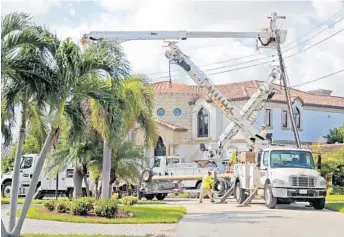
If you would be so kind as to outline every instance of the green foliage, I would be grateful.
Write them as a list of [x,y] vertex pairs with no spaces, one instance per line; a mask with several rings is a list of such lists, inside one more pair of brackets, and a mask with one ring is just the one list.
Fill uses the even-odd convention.
[[344,195],[344,186],[332,186],[328,191],[329,194],[332,195]]
[[337,176],[344,175],[344,173],[340,173],[344,171],[344,170],[339,170],[338,169],[338,167],[343,166],[344,166],[344,148],[340,149],[341,150],[326,153],[322,154],[322,164],[321,173],[330,177],[337,171],[337,169],[338,171],[336,174]]
[[121,199],[120,200],[121,203],[125,205],[129,205],[131,206],[138,203],[138,198],[133,196],[126,196]]
[[[47,213],[41,212],[42,207],[33,206],[28,210],[27,218],[32,219],[46,220],[55,221],[65,222],[82,223],[86,223],[113,224],[137,224],[160,223],[176,223],[185,215],[186,211],[185,207],[177,206],[140,206],[137,205],[133,206],[124,206],[119,208],[126,212],[132,213],[135,216],[132,218],[115,218],[111,219],[99,218],[89,218],[81,216],[65,215],[55,215],[52,213]],[[16,215],[20,215],[20,210],[18,210]]]
[[51,211],[55,210],[56,202],[56,200],[50,200],[48,201],[43,204],[46,209],[50,211]]
[[[36,154],[40,152],[40,147],[38,143],[36,138],[33,136],[29,136],[25,139],[23,147],[23,154]],[[1,168],[3,173],[9,172],[9,171],[13,170],[13,167],[16,155],[17,150],[17,146],[14,146],[11,152],[8,156],[2,157],[1,162]]]
[[118,200],[119,198],[119,194],[117,193],[113,193],[112,195],[112,199]]
[[55,209],[56,211],[60,213],[64,213],[68,211],[69,210],[70,200],[68,199],[60,199],[56,202]]
[[344,143],[344,123],[342,126],[337,128],[331,129],[330,130],[328,135],[327,136],[327,143],[329,144],[333,144],[337,142],[340,143]]
[[87,214],[92,208],[92,202],[93,202],[92,198],[76,198],[72,200],[70,204],[70,210],[73,215],[87,215]]
[[342,213],[344,213],[344,202],[342,203],[327,203],[325,207],[330,210],[335,211]]
[[117,200],[111,199],[100,199],[95,202],[94,209],[95,214],[98,216],[109,218],[113,218],[116,216],[118,209],[117,204]]
[[344,194],[342,195],[336,195],[330,194],[332,195],[327,195],[326,197],[326,201],[329,202],[336,202],[341,201],[339,202],[344,202]]

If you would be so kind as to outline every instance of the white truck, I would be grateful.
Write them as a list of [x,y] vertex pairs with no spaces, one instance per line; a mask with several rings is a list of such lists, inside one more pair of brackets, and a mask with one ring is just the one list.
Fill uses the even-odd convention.
[[[249,204],[258,193],[259,190],[263,190],[264,201],[266,206],[271,209],[275,208],[277,204],[289,204],[296,201],[308,202],[316,209],[322,209],[325,207],[326,189],[326,182],[316,169],[312,153],[310,150],[294,148],[276,147],[269,147],[256,152],[256,163],[240,163],[233,165],[234,177],[233,176],[234,188],[234,196],[239,204]],[[321,170],[321,155],[318,154],[317,168]]]
[[[19,196],[25,197],[29,189],[35,165],[39,157],[39,154],[25,154],[22,159],[20,167],[20,177]],[[41,173],[34,198],[41,199],[46,196],[51,196],[56,194],[56,176],[52,177],[48,175],[44,168],[42,173]],[[68,196],[72,195],[74,187],[73,181],[73,177],[74,171],[72,164],[69,164],[66,169],[62,170],[58,175],[58,195],[64,194]],[[12,181],[13,171],[9,172],[1,175],[1,189],[2,197],[10,197]],[[83,182],[83,191],[86,195],[86,190]]]
[[[223,176],[227,181],[229,177],[233,185],[225,187],[226,192],[222,200],[230,196],[235,184],[235,196],[240,203],[249,203],[254,197],[259,188],[266,187],[266,199],[268,208],[274,208],[276,202],[286,202],[294,200],[311,200],[313,206],[319,209],[323,208],[326,192],[324,188],[324,180],[315,172],[312,154],[305,150],[287,150],[282,154],[273,147],[257,154],[264,154],[268,162],[261,166],[261,160],[257,164],[263,168],[258,169],[256,164],[237,164],[233,166],[235,170],[233,175]],[[253,149],[258,142],[271,139],[272,134],[268,137],[256,130],[252,125],[256,118],[258,112],[267,100],[273,96],[274,92],[271,88],[273,81],[277,78],[278,70],[273,70],[268,80],[262,84],[257,91],[245,105],[242,109],[238,108],[222,94],[210,80],[180,49],[175,42],[169,42],[165,55],[168,59],[181,67],[212,101],[232,122],[225,130],[216,144],[210,144],[209,149],[203,150],[211,157],[221,158],[224,151],[232,145],[231,140],[241,129],[247,142],[244,147]],[[185,40],[189,38],[255,38],[259,41],[262,48],[277,48],[277,36],[281,45],[286,39],[286,31],[277,29],[276,23],[277,19],[285,19],[285,17],[280,17],[273,13],[271,19],[269,28],[259,32],[186,32],[182,31],[140,32],[91,32],[83,37],[83,43],[94,42],[101,40],[118,40],[123,42],[131,40],[156,40],[161,39],[166,40],[170,39]],[[180,191],[180,182],[187,180],[198,180],[200,175],[174,175],[164,174],[152,177],[154,173],[154,169],[143,171],[140,192],[152,199],[156,193],[158,200],[167,193]],[[288,167],[289,162],[285,161],[286,167],[277,167],[266,157],[275,157],[278,153],[284,160],[287,155],[293,162],[295,154],[301,163],[301,157],[307,157],[310,167]],[[217,189],[224,187],[223,182],[218,182]],[[287,177],[279,181],[278,174]],[[289,185],[292,189],[280,189]],[[265,180],[262,185],[258,180]],[[306,179],[308,187],[304,187]],[[311,186],[313,181],[315,186]]]

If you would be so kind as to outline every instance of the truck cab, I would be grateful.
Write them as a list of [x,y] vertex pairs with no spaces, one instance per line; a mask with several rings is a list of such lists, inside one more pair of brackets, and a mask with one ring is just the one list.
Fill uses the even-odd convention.
[[[238,164],[236,170],[236,176],[238,179],[236,183],[236,194],[237,200],[241,198],[240,202],[248,196],[247,191],[252,190],[257,187],[264,190],[264,197],[265,203],[268,208],[275,208],[276,204],[289,204],[295,201],[303,201],[308,202],[316,209],[323,209],[325,205],[326,191],[326,184],[325,180],[316,169],[312,152],[310,150],[291,148],[266,148],[256,153],[256,164]],[[319,154],[318,161],[318,169],[321,169],[321,157]],[[251,182],[246,182],[243,178],[252,177]],[[251,166],[250,169],[246,167]]]

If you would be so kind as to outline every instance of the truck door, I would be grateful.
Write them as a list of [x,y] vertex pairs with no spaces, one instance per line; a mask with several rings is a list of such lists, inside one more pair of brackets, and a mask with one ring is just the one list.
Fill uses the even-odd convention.
[[268,151],[264,151],[262,154],[262,157],[260,167],[260,182],[261,186],[264,186],[267,178],[268,176],[269,159],[269,153]]
[[26,195],[30,186],[31,181],[33,172],[33,166],[34,168],[33,161],[33,157],[29,156],[24,156],[20,167],[20,186],[19,195]]

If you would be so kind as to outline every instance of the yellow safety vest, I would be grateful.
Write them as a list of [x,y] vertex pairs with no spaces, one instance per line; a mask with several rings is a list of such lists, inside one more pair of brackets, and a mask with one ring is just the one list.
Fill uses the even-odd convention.
[[202,183],[202,188],[208,188],[210,189],[213,182],[213,178],[210,174],[210,176],[207,174],[203,176]]
[[230,164],[232,164],[236,163],[237,159],[237,155],[236,154],[238,153],[234,152],[233,152],[229,161]]

